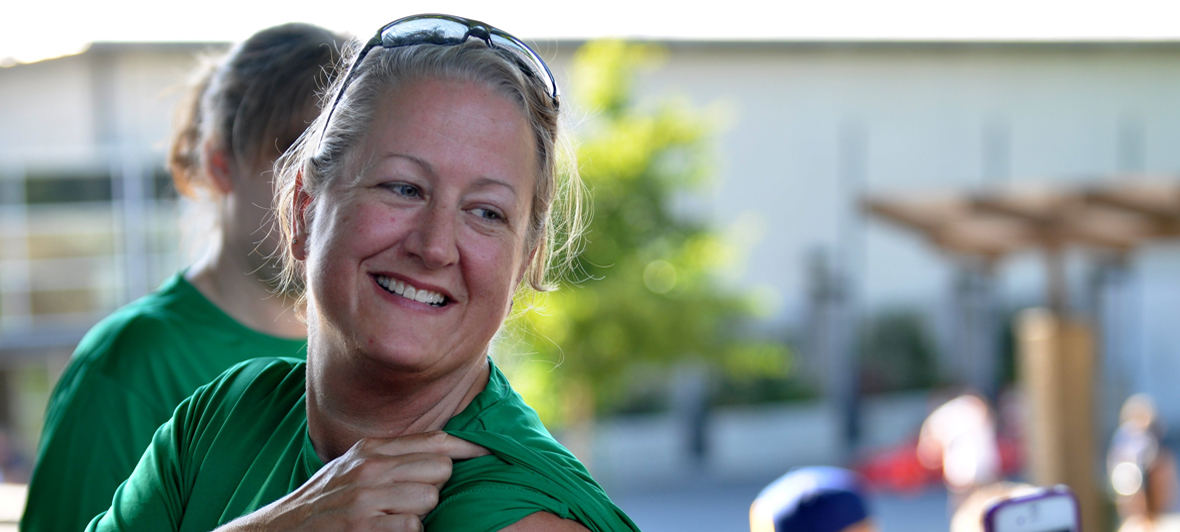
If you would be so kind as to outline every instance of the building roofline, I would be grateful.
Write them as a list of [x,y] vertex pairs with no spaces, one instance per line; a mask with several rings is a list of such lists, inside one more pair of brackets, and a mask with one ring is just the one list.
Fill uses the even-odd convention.
[[[844,49],[848,50],[863,49],[996,50],[1072,50],[1085,49],[1096,50],[1105,49],[1128,50],[1180,50],[1180,38],[1171,40],[931,40],[891,40],[883,39],[861,40],[696,40],[653,38],[624,38],[630,42],[656,44],[672,49],[768,50],[773,49],[804,50]],[[102,52],[170,49],[178,51],[191,50],[195,51],[230,46],[230,42],[206,41],[187,41],[177,42],[155,41],[130,42],[120,41],[99,41],[92,44],[87,51]],[[541,47],[576,48],[592,39],[540,39],[525,39]]]

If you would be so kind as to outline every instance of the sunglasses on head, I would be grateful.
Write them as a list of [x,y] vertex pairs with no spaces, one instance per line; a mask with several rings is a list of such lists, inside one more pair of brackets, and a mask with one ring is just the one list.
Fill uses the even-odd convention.
[[446,45],[459,45],[474,37],[483,41],[491,48],[507,51],[524,73],[538,79],[548,87],[548,94],[555,108],[559,106],[559,92],[551,72],[539,55],[526,44],[510,34],[485,23],[460,17],[440,14],[424,14],[401,18],[383,26],[363,47],[351,64],[333,102],[324,125],[325,131],[337,105],[354,77],[358,67],[369,51],[379,46],[388,49],[421,44]]

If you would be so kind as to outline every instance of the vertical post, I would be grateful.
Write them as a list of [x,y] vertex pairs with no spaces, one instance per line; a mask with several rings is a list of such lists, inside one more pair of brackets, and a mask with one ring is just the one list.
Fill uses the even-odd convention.
[[809,283],[811,287],[811,322],[809,326],[810,348],[813,356],[822,366],[826,400],[837,416],[837,435],[842,448],[838,452],[840,460],[851,458],[859,437],[859,382],[853,342],[855,337],[842,276],[829,264],[822,253],[818,253],[811,258]]
[[1051,311],[1060,316],[1064,316],[1068,310],[1068,287],[1063,252],[1059,245],[1048,245],[1045,250],[1047,298],[1046,303]]
[[956,284],[956,337],[955,342],[962,357],[961,364],[963,379],[992,404],[996,404],[999,389],[998,338],[997,314],[994,285],[994,272],[991,263],[975,263],[961,265]]
[[678,420],[684,438],[686,455],[690,466],[700,470],[704,466],[708,451],[708,422],[710,390],[710,376],[707,367],[702,364],[691,362],[679,365],[673,373],[672,408]]
[[1128,286],[1130,282],[1130,275],[1125,256],[1099,263],[1092,277],[1093,311],[1100,347],[1101,363],[1101,375],[1096,392],[1096,401],[1099,405],[1099,441],[1103,441],[1117,428],[1119,411],[1123,402],[1130,394],[1130,376],[1127,369],[1133,365],[1131,353],[1133,341],[1130,327],[1134,322],[1134,309],[1128,300]]
[[826,308],[831,326],[827,331],[831,351],[829,385],[836,408],[840,415],[840,435],[844,445],[844,459],[851,459],[860,439],[860,375],[857,349],[858,329],[856,290],[864,260],[863,217],[859,205],[868,177],[868,157],[869,137],[866,125],[860,118],[853,116],[841,125],[838,142],[839,216],[837,223],[837,260],[829,279],[829,297]]
[[[854,313],[846,287],[842,286],[831,292],[824,309],[829,327],[825,330],[832,355],[831,360],[829,385],[836,408],[840,415],[840,434],[843,445],[841,458],[846,462],[852,459],[860,440],[860,395],[859,362],[857,358],[856,341],[858,334]],[[836,276],[835,283],[844,284],[840,276]]]
[[1092,333],[1085,324],[1067,320],[1042,309],[1033,309],[1022,312],[1017,319],[1019,365],[1021,370],[1020,378],[1028,403],[1028,459],[1030,479],[1037,485],[1066,484],[1078,496],[1083,530],[1103,530],[1105,508],[1098,482],[1097,459],[1095,447],[1093,388],[1095,373],[1095,347]]

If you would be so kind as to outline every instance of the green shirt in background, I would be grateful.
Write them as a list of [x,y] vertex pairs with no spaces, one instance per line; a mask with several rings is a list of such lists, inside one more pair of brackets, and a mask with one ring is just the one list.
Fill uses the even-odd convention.
[[21,532],[81,531],[92,518],[109,507],[117,486],[130,475],[158,427],[170,418],[176,405],[237,362],[256,357],[304,357],[305,341],[274,337],[246,328],[219,309],[186,280],[181,272],[168,279],[158,290],[119,309],[90,330],[80,343],[50,399],[24,514],[20,524]]
[[[111,508],[91,522],[87,531],[208,531],[270,503],[299,487],[323,466],[308,437],[305,401],[305,363],[290,359],[268,359],[239,364],[183,402],[169,422],[160,427],[131,477],[117,491]],[[444,430],[488,448],[494,454],[455,463],[450,481],[443,488],[437,508],[423,520],[428,532],[493,532],[538,511],[546,511],[563,518],[575,519],[595,532],[638,530],[628,517],[613,504],[576,458],[550,436],[536,415],[511,388],[502,373],[493,364],[488,385],[465,410],[448,422]]]

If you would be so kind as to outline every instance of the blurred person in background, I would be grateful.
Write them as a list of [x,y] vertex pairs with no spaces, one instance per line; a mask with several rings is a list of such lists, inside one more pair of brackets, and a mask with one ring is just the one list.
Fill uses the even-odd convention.
[[933,411],[924,422],[920,430],[917,451],[919,460],[926,468],[941,469],[944,481],[952,496],[952,506],[958,500],[962,500],[975,489],[993,484],[1000,479],[1001,463],[994,417],[986,401],[978,395],[966,393],[948,401]]
[[257,530],[612,531],[637,530],[571,453],[557,443],[488,357],[490,346],[521,290],[549,290],[555,257],[572,260],[580,231],[582,187],[560,130],[560,97],[551,73],[539,56],[516,38],[483,23],[444,15],[421,15],[390,22],[370,40],[351,45],[351,66],[338,75],[324,108],[307,135],[280,159],[275,200],[287,288],[305,297],[301,311],[308,326],[307,362],[288,358],[255,359],[237,365],[184,401],[156,434],[132,475],[117,491],[110,509],[91,522],[87,530]]
[[750,508],[750,532],[876,532],[877,528],[872,519],[866,499],[863,480],[855,472],[833,467],[807,467],[794,470],[781,477],[762,490]]
[[213,211],[216,226],[206,253],[196,264],[166,280],[156,291],[121,308],[91,329],[78,346],[50,399],[21,527],[26,532],[80,530],[96,515],[109,507],[116,488],[132,471],[158,426],[170,418],[175,407],[196,389],[240,361],[259,356],[303,357],[305,328],[291,309],[291,298],[276,292],[277,268],[269,257],[277,248],[270,218],[274,162],[301,134],[318,112],[317,91],[325,87],[345,37],[312,25],[290,24],[262,30],[233,48],[218,62],[203,67],[178,110],[168,162],[178,191]]
[[18,449],[13,443],[13,439],[10,435],[10,430],[0,424],[0,483],[13,483],[18,484],[28,482],[31,466],[27,456]]
[[1161,445],[1165,430],[1162,422],[1158,419],[1153,401],[1147,395],[1139,394],[1128,398],[1120,411],[1120,424],[1113,436],[1107,458],[1108,472],[1119,516],[1122,522],[1120,532],[1180,531],[1180,522],[1165,517],[1177,494],[1177,481],[1176,462],[1169,450]]

